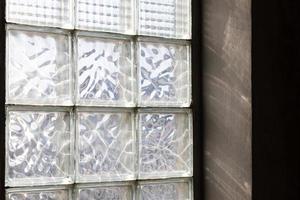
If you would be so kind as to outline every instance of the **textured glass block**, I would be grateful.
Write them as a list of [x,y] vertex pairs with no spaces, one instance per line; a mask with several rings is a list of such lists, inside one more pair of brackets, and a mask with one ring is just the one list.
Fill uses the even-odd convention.
[[135,4],[135,0],[76,0],[76,29],[96,31],[112,32],[132,35],[135,34],[134,18]]
[[138,105],[144,107],[148,106],[151,107],[189,107],[191,102],[191,71],[190,48],[190,44],[184,41],[162,40],[154,40],[150,38],[140,38],[138,44],[137,56],[138,62]]
[[32,25],[42,26],[57,27],[72,29],[73,27],[73,0],[6,0],[6,20],[9,22]]
[[33,187],[29,188],[25,188],[7,189],[6,192],[6,199],[9,200],[72,200],[72,192],[69,188],[65,187]]
[[81,108],[77,109],[76,118],[77,137],[76,152],[77,157],[76,162],[76,182],[93,182],[114,181],[135,180],[135,146],[134,115],[133,111],[125,109],[89,109]]
[[77,32],[77,43],[75,48],[76,54],[76,64],[77,68],[76,73],[76,80],[77,88],[76,86],[77,104],[79,105],[102,106],[135,107],[134,98],[134,76],[133,53],[133,43],[130,38],[104,34]]
[[152,181],[142,181],[138,183],[138,186],[137,199],[144,200],[192,200],[193,198],[193,193],[192,184],[191,180],[187,179],[168,179],[170,180]]
[[176,109],[172,110],[164,108],[163,110],[155,109],[148,109],[140,110],[138,116],[138,126],[139,148],[139,179],[150,179],[174,177],[187,177],[192,176],[193,158],[193,154],[192,149],[193,145],[192,136],[192,117],[190,111],[185,109],[181,110]]
[[143,35],[163,37],[181,39],[191,39],[191,0],[138,0],[138,34]]
[[66,108],[31,107],[8,107],[6,121],[6,185],[11,187],[18,186],[46,185],[51,184],[67,184],[72,183],[73,171],[73,138],[70,109]]
[[75,200],[132,200],[134,199],[133,188],[134,188],[133,184],[129,183],[124,183],[116,182],[114,183],[101,184],[83,185],[78,185],[75,190]]
[[47,105],[72,105],[72,97],[71,93],[72,89],[72,70],[70,62],[71,58],[71,49],[70,47],[71,37],[69,33],[58,29],[41,29],[10,25],[7,26],[6,75],[6,103],[11,104]]

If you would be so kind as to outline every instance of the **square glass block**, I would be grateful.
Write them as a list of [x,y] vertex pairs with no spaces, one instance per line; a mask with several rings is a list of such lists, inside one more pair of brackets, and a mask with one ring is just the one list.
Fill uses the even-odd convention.
[[122,182],[114,182],[116,183],[96,184],[81,184],[76,186],[75,191],[75,200],[133,200],[134,198],[134,186],[132,183]]
[[120,33],[130,35],[136,34],[135,33],[135,0],[76,0],[76,23],[75,27],[81,30],[100,31],[107,32]]
[[191,0],[138,0],[138,34],[141,35],[153,36],[170,38],[181,39],[191,39]]
[[138,175],[139,179],[151,179],[177,177],[190,177],[193,173],[193,147],[192,124],[192,115],[190,110],[185,109],[181,110],[177,109],[168,109],[140,109],[138,115],[138,134],[139,156],[138,160],[139,166],[139,173]]
[[75,51],[76,73],[76,104],[84,106],[88,105],[91,106],[106,106],[129,107],[135,107],[134,98],[134,89],[135,81],[133,59],[133,43],[131,39],[125,36],[91,33],[77,32],[76,37]]
[[144,107],[189,107],[191,103],[191,74],[190,43],[185,41],[161,40],[157,40],[150,38],[139,38],[137,51],[138,67],[138,102],[139,106]]
[[14,187],[19,186],[25,186],[59,184],[69,184],[73,182],[73,145],[72,116],[70,108],[31,107],[24,106],[22,107],[8,107],[6,117],[6,186]]
[[70,62],[71,62],[71,36],[69,32],[56,29],[48,29],[32,28],[23,26],[7,25],[7,32],[6,67],[6,103],[9,104],[46,105],[72,105],[72,70]]
[[21,24],[33,25],[40,26],[57,27],[69,29],[73,29],[73,0],[6,0],[6,18],[7,22],[11,22]]
[[23,188],[7,189],[6,192],[6,200],[72,200],[72,191],[67,187],[62,187],[53,186],[51,187],[27,187]]
[[137,199],[144,200],[192,200],[193,198],[193,192],[192,181],[189,179],[167,179],[169,180],[149,181],[140,181],[138,184]]
[[96,109],[78,108],[76,114],[76,129],[77,127],[76,136],[77,140],[76,145],[76,182],[98,182],[115,181],[134,180],[136,177],[135,169],[136,151],[135,146],[136,142],[135,138],[134,115],[133,111],[125,109]]

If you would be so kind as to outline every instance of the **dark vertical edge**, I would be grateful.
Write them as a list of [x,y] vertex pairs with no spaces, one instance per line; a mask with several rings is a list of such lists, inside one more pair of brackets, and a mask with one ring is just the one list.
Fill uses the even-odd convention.
[[299,2],[295,1],[277,0],[252,0],[252,83],[253,105],[253,195],[253,200],[260,200],[273,199],[271,200],[284,199],[293,200],[300,199],[300,179],[299,175],[300,167],[299,163],[300,141],[300,127],[299,129],[300,117],[299,113],[300,107],[300,22]]
[[0,199],[5,199],[5,0],[1,0],[3,1],[0,1],[0,31],[1,31],[0,36],[0,74],[0,96],[1,100],[0,111],[0,129],[1,127],[0,136],[0,174],[1,172],[0,178],[1,176],[0,185]]
[[194,199],[197,200],[203,199],[204,195],[203,184],[203,116],[202,87],[202,51],[202,0],[192,0],[192,98],[193,120],[193,155],[194,186]]

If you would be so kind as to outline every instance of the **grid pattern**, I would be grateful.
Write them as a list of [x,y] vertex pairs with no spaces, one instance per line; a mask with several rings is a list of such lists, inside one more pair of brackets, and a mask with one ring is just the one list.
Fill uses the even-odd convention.
[[112,32],[130,34],[134,34],[134,14],[133,16],[134,8],[134,0],[76,0],[76,28],[86,30],[98,30],[108,32]]
[[146,35],[162,37],[168,37],[182,39],[191,39],[190,31],[191,17],[190,6],[191,2],[188,0],[138,0],[138,33],[142,35]]
[[60,27],[69,29],[73,29],[73,9],[72,11],[73,4],[73,0],[13,0],[6,0],[7,5],[6,18],[8,22],[11,22],[23,24],[43,26]]
[[6,165],[5,173],[6,199],[11,200],[55,200],[100,200],[132,200],[136,199],[151,200],[193,200],[192,178],[193,174],[193,130],[191,104],[191,42],[181,39],[190,39],[190,2],[181,0],[99,0],[95,1],[81,0],[72,0],[28,1],[7,0],[7,21],[16,23],[7,25],[6,72]]

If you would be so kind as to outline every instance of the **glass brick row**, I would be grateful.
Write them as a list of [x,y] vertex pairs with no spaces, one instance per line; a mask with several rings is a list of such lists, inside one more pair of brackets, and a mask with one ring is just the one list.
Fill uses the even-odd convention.
[[98,184],[81,184],[77,185],[73,188],[68,186],[58,187],[40,187],[24,188],[10,189],[6,190],[6,199],[9,200],[39,199],[72,200],[100,200],[98,199],[107,200],[117,199],[128,200],[140,199],[147,200],[156,200],[160,199],[165,200],[192,200],[193,192],[191,179],[167,179],[169,180],[144,181],[140,181],[136,184],[131,182],[121,182]]
[[75,29],[110,32],[134,35],[136,34],[181,39],[191,39],[191,0],[100,0],[6,0],[6,18],[7,22],[17,23],[29,25],[56,27],[70,29],[77,28]]
[[6,104],[42,105],[52,105],[69,106],[73,105],[90,106],[133,107],[137,106],[142,107],[189,107],[191,102],[191,64],[190,43],[186,41],[176,41],[168,39],[162,39],[143,37],[136,39],[125,36],[101,33],[83,32],[77,32],[73,35],[67,31],[45,28],[36,28],[14,25],[7,25],[6,72]]
[[97,182],[120,181],[142,179],[151,179],[181,177],[191,177],[193,173],[192,130],[192,115],[190,109],[139,109],[136,113],[131,109],[123,109],[80,107],[75,109],[64,107],[47,107],[7,106],[6,123],[6,186],[15,187],[23,186],[63,184]]

